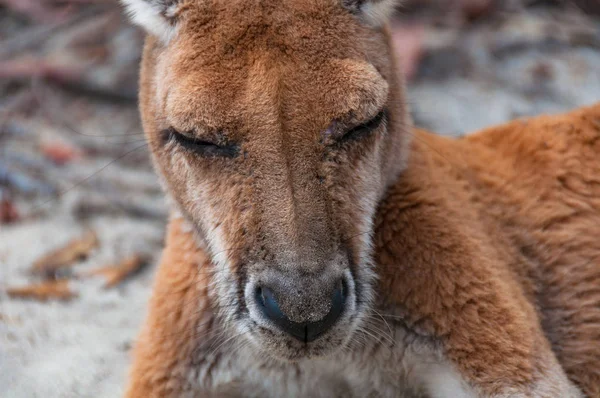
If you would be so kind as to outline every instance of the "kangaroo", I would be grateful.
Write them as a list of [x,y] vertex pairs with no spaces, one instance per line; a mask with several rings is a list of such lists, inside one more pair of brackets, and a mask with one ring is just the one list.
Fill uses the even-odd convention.
[[458,139],[442,138],[412,126],[387,21],[395,5],[392,0],[122,0],[136,22],[148,31],[141,69],[140,110],[152,157],[173,208],[146,323],[136,343],[126,397],[600,397],[600,104],[564,115],[519,120]]

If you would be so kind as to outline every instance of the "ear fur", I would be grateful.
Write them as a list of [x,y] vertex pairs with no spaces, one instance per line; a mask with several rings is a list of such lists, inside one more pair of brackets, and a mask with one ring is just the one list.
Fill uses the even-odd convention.
[[177,13],[181,0],[120,0],[125,7],[128,14],[132,22],[144,28],[149,33],[159,38],[162,42],[167,43],[174,35],[176,31],[176,19]]
[[342,5],[353,13],[363,18],[365,22],[374,27],[379,27],[386,23],[393,14],[399,0],[342,0]]

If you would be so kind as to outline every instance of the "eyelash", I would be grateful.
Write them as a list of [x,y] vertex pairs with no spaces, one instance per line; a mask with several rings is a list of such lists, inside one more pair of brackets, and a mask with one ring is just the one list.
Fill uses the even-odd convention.
[[380,127],[382,123],[387,122],[388,118],[387,110],[383,110],[373,118],[366,122],[349,130],[341,137],[339,141],[340,143],[357,140],[369,135]]
[[239,149],[237,145],[220,145],[207,141],[195,139],[181,133],[172,128],[165,131],[168,140],[171,140],[175,142],[184,149],[191,151],[204,157],[221,157],[232,158],[238,155]]

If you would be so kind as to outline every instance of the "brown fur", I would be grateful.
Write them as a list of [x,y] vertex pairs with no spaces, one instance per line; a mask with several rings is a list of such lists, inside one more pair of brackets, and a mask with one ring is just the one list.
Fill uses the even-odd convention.
[[451,140],[420,132],[415,140],[409,167],[380,207],[376,242],[382,282],[381,293],[387,305],[399,307],[407,327],[442,340],[452,361],[479,383],[493,385],[495,380],[513,380],[520,383],[530,383],[536,366],[544,366],[543,353],[550,345],[568,375],[591,397],[600,396],[600,240],[600,122],[600,105],[566,115],[520,120],[458,140]]
[[[600,243],[596,238],[600,232],[600,164],[595,155],[600,149],[600,105],[566,115],[521,120],[458,140],[452,140],[417,131],[408,168],[380,206],[376,239],[381,302],[379,310],[400,309],[401,320],[389,319],[391,323],[399,322],[419,335],[439,339],[448,355],[470,381],[491,393],[504,382],[526,386],[534,380],[535,367],[545,367],[550,346],[569,376],[591,397],[600,395],[600,290]],[[172,221],[146,328],[137,346],[129,396],[164,396],[186,384],[178,370],[189,365],[194,348],[202,342],[194,340],[193,333],[206,333],[208,323],[199,328],[192,326],[212,317],[205,293],[205,279],[196,277],[209,266],[190,233],[182,232],[181,221]]]
[[[175,206],[148,320],[137,346],[128,396],[342,396],[397,396],[403,391],[432,396],[579,396],[575,384],[591,398],[600,394],[600,211],[600,105],[567,115],[518,121],[456,141],[411,129],[387,29],[374,22],[391,2],[344,2],[340,0],[228,1],[191,0],[176,2],[177,10],[167,9],[176,33],[147,40],[142,69],[140,110],[157,169]],[[329,310],[329,288],[342,277],[349,285],[344,314],[328,333],[305,345],[263,322],[253,306],[251,291],[262,283],[283,287],[278,292],[282,309],[296,322],[319,319]],[[206,157],[182,148],[170,137],[173,130],[220,144],[237,143],[238,157]],[[390,119],[367,136],[340,145],[336,140],[346,131],[376,115],[385,106]]]
[[[282,307],[297,322],[320,317],[329,309],[329,293],[335,283],[350,272],[357,289],[349,289],[349,301],[355,301],[358,313],[371,302],[372,288],[365,260],[369,250],[368,238],[377,202],[401,170],[407,143],[407,120],[401,87],[387,29],[371,29],[338,3],[288,0],[280,3],[238,0],[225,2],[184,2],[178,35],[167,45],[150,36],[145,49],[141,83],[141,111],[144,128],[158,169],[177,208],[192,222],[215,262],[222,282],[216,292],[226,317],[233,318],[248,313],[248,287],[264,283],[279,286],[295,286],[300,297],[287,296],[287,288],[278,291]],[[240,156],[233,159],[201,158],[165,139],[164,131],[170,128],[207,140],[239,143]],[[385,105],[390,115],[385,127],[361,141],[336,146],[334,136],[375,116]],[[351,308],[333,333],[311,346],[309,355],[321,355],[346,341],[357,322]],[[307,355],[295,341],[272,336],[273,332],[260,327],[254,334],[287,359]],[[331,135],[324,132],[334,125]]]

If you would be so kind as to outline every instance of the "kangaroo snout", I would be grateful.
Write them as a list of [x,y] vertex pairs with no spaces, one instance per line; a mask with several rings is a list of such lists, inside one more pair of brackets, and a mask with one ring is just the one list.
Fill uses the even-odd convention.
[[331,295],[329,310],[325,315],[314,321],[298,322],[292,321],[285,312],[283,312],[273,291],[267,287],[258,287],[255,291],[255,298],[263,314],[279,328],[297,339],[306,343],[313,341],[330,329],[343,312],[346,294],[345,284],[340,280],[336,287]]
[[284,332],[302,342],[307,343],[312,342],[332,328],[343,314],[347,304],[349,284],[344,277],[334,278],[324,278],[317,276],[289,276],[279,275],[275,278],[256,283],[252,297],[246,297],[252,301],[251,306],[256,309],[255,315],[263,319],[271,329],[276,329]]

